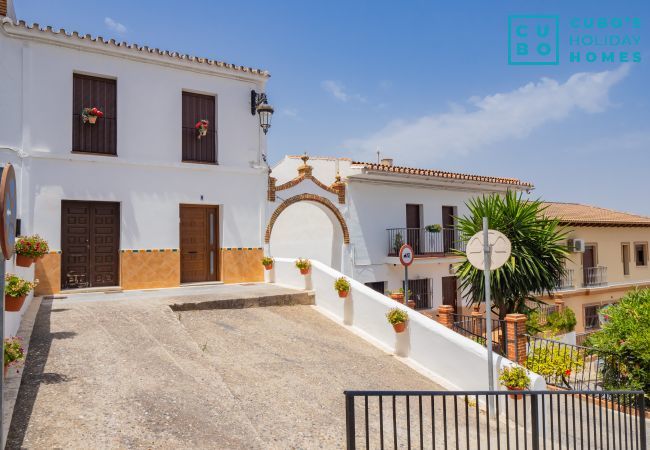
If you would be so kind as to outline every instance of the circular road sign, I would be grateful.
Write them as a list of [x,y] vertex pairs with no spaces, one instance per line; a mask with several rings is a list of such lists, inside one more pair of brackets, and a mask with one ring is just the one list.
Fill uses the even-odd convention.
[[13,256],[16,230],[16,184],[15,173],[12,165],[8,163],[2,170],[0,180],[0,247],[5,259],[9,259]]
[[414,253],[412,248],[409,244],[406,244],[402,245],[399,251],[399,258],[402,265],[407,266],[411,265],[413,262],[414,257]]
[[[488,237],[490,248],[490,270],[494,270],[504,265],[510,257],[511,253],[511,244],[508,238],[501,232],[494,230],[488,230]],[[485,270],[484,247],[484,232],[480,231],[473,236],[468,242],[466,249],[466,254],[469,261],[473,266],[481,270]]]

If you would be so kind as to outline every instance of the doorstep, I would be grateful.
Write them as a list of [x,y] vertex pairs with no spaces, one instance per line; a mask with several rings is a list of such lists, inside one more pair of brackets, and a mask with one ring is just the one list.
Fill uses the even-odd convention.
[[60,291],[59,294],[66,294],[89,293],[108,293],[121,292],[124,290],[119,286],[112,286],[108,287],[99,287],[87,288],[65,289]]
[[181,282],[180,287],[204,286],[224,285],[223,284],[225,283],[222,281],[209,281],[207,282],[200,282],[182,283]]

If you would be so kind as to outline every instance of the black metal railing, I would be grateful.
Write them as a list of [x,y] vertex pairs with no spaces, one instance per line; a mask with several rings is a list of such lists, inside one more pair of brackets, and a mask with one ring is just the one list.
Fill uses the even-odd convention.
[[592,334],[599,330],[590,330],[588,331],[583,332],[579,333],[576,333],[576,345],[580,346],[584,346],[585,342],[589,337]]
[[603,266],[596,267],[585,268],[583,271],[583,283],[585,287],[603,286],[607,284],[607,267]]
[[429,278],[421,279],[408,280],[410,294],[409,298],[415,301],[415,309],[429,309],[432,307],[433,289],[433,279]]
[[451,228],[447,228],[443,229],[439,232],[430,232],[423,228],[391,228],[387,229],[388,245],[388,256],[398,256],[399,250],[403,244],[408,244],[413,248],[415,256],[442,256],[446,254],[451,254],[456,249],[461,251],[465,251],[465,242],[460,239],[460,235],[458,230]]
[[[565,389],[604,390],[604,376],[615,377],[620,376],[619,371],[612,370],[619,366],[618,356],[601,352],[593,348],[586,347],[564,343],[556,340],[532,336],[528,336],[527,356],[525,365],[530,370],[542,376],[548,385]],[[621,380],[609,379],[615,385],[620,385]]]
[[346,445],[349,450],[358,448],[375,449],[393,448],[464,449],[589,449],[615,449],[646,450],[646,433],[645,408],[642,392],[618,391],[601,392],[579,391],[503,391],[497,392],[475,391],[462,392],[430,391],[345,391],[346,415]]
[[537,313],[537,319],[539,325],[546,325],[548,322],[548,316],[553,313],[558,311],[557,305],[553,304],[549,304],[537,302],[532,302],[530,301],[526,303],[528,307]]
[[[456,314],[452,314],[453,318],[452,330],[484,346],[487,346],[487,328],[486,317]],[[493,351],[503,356],[507,356],[507,345],[508,347],[506,328],[506,321],[491,318]]]

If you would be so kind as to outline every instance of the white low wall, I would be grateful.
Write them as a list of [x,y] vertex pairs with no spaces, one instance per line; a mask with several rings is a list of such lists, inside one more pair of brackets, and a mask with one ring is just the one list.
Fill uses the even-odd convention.
[[[23,316],[27,310],[33,298],[33,292],[30,292],[26,298],[20,311],[18,312],[4,312],[4,338],[15,336],[18,331]],[[33,264],[28,268],[20,267],[15,265],[15,256],[10,260],[5,261],[5,272],[14,274],[29,281],[34,281],[35,264]]]
[[[267,281],[301,289],[314,290],[316,307],[329,317],[345,326],[379,347],[406,358],[409,363],[428,375],[446,389],[455,390],[488,390],[487,365],[487,350],[482,346],[460,335],[414,310],[408,308],[354,280],[350,279],[351,290],[347,299],[340,299],[333,286],[335,279],[344,275],[317,261],[312,260],[311,275],[302,276],[294,265],[295,259],[276,258],[273,270],[266,272]],[[409,321],[405,333],[396,334],[385,316],[388,310],[399,306],[409,312]],[[494,354],[495,384],[500,368],[513,363],[505,358]],[[537,375],[531,374],[531,390],[546,390],[546,385],[543,379]]]

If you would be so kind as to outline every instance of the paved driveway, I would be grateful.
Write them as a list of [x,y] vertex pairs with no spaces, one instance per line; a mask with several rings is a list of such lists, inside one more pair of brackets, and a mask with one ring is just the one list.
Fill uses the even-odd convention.
[[144,297],[117,294],[43,301],[37,317],[24,377],[9,436],[7,448],[339,448],[343,446],[345,416],[342,391],[347,388],[372,389],[388,388],[437,389],[431,381],[327,319],[310,306],[286,306],[225,310],[171,311],[168,299],[149,295]]

